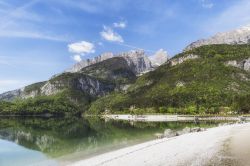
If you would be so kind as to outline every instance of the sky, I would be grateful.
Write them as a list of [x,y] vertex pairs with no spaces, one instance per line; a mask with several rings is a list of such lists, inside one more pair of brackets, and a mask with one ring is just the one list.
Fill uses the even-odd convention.
[[112,52],[117,53],[137,49],[144,49],[148,55],[154,54],[157,50],[162,49],[166,50],[170,56],[180,53],[188,44],[199,39],[208,37],[218,32],[226,31],[246,25],[250,23],[250,0],[0,0],[0,93],[22,87],[35,82],[47,80],[52,76],[63,71],[79,61],[87,58],[91,58],[105,52]]

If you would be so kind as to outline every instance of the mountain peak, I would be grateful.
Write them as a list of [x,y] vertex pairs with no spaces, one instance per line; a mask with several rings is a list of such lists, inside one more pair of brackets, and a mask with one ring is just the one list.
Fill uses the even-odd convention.
[[218,33],[211,37],[207,39],[202,39],[192,43],[185,48],[185,51],[191,50],[191,49],[199,47],[204,45],[219,44],[232,44],[230,45],[237,44],[249,44],[250,42],[250,25],[246,25],[234,30],[226,32],[222,32]]
[[167,61],[168,60],[168,56],[167,51],[166,51],[162,49],[159,50],[153,55],[149,57],[149,58],[151,62],[154,67],[157,67],[161,65]]
[[115,56],[113,54],[112,52],[107,52],[105,53],[104,53],[98,56],[91,59],[85,59],[77,63],[72,67],[71,68],[66,70],[65,72],[70,72],[72,73],[80,71],[81,69],[90,65],[103,61],[107,59],[109,59]]
[[100,55],[91,59],[82,60],[76,64],[71,68],[65,71],[65,72],[69,72],[73,73],[77,72],[86,67],[103,61],[114,57],[121,57],[125,59],[127,61],[128,65],[132,67],[137,75],[139,75],[148,71],[150,71],[159,66],[167,61],[167,52],[162,49],[158,51],[152,56],[148,57],[145,52],[145,51],[140,49],[138,50],[133,50],[116,54],[114,54],[111,52],[107,52]]

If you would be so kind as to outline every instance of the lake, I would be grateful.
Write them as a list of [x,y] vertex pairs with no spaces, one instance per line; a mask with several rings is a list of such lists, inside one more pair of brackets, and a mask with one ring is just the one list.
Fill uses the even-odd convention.
[[151,140],[156,138],[155,133],[164,133],[164,130],[169,129],[177,131],[187,127],[213,127],[219,124],[216,122],[202,122],[198,123],[190,122],[137,122],[105,120],[97,117],[81,118],[74,117],[68,118],[50,118],[18,117],[1,117],[0,122],[0,166],[47,166],[66,165],[73,162],[112,150]]

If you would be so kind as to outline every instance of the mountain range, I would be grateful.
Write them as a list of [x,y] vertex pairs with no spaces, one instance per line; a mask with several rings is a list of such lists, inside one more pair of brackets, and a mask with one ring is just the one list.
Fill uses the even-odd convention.
[[205,45],[218,44],[227,44],[231,45],[238,44],[249,44],[250,42],[250,25],[247,25],[234,30],[228,32],[218,33],[215,35],[207,39],[202,39],[194,42],[189,45],[185,48],[185,51]]
[[211,38],[199,40],[190,44],[183,52],[169,59],[165,50],[159,50],[154,56],[147,56],[144,51],[140,50],[126,52],[117,54],[109,53],[105,53],[92,59],[83,60],[64,72],[53,77],[47,81],[33,84],[20,89],[4,93],[0,95],[0,113],[5,114],[11,113],[20,114],[54,113],[58,114],[62,114],[70,112],[84,113],[121,112],[134,112],[189,113],[248,112],[250,108],[250,48],[249,44],[250,40],[250,30],[249,25],[236,30],[217,34]]
[[[52,77],[50,80],[33,84],[20,89],[4,93],[0,95],[0,99],[7,100],[12,100],[15,98],[22,98],[20,99],[32,98],[41,95],[51,95],[55,94],[59,92],[66,86],[70,86],[70,80],[66,83],[64,79],[67,77],[73,78],[74,76],[79,75],[79,79],[73,84],[82,90],[88,91],[88,94],[93,95],[104,95],[106,91],[113,91],[117,87],[108,83],[108,89],[102,91],[99,86],[104,86],[103,80],[110,82],[113,80],[115,80],[122,84],[130,81],[124,81],[127,80],[134,80],[136,76],[141,75],[144,73],[151,71],[167,61],[168,57],[166,52],[160,49],[155,55],[148,57],[143,50],[134,50],[132,51],[126,52],[118,54],[109,53],[105,53],[92,59],[83,60],[75,65],[71,68],[62,73]],[[122,81],[118,80],[125,79]]]

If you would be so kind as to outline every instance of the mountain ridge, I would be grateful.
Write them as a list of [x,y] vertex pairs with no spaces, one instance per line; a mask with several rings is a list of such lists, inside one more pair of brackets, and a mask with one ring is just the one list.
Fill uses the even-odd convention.
[[194,42],[187,46],[184,50],[185,51],[191,50],[191,49],[199,47],[204,45],[221,44],[228,44],[232,45],[237,44],[250,44],[250,23],[249,25],[243,26],[237,29],[232,30],[227,32],[222,32],[218,33],[213,36],[206,39],[201,39]]
[[66,72],[79,72],[81,69],[86,67],[103,61],[114,57],[121,57],[125,59],[130,65],[134,65],[137,75],[140,75],[146,72],[150,71],[164,63],[168,60],[168,57],[167,52],[162,49],[160,49],[160,50],[156,52],[156,54],[149,57],[146,55],[144,50],[132,50],[127,52],[123,52],[115,54],[111,52],[107,52],[95,57],[91,59],[81,60],[83,61],[79,62],[76,64],[71,68],[65,71]]

